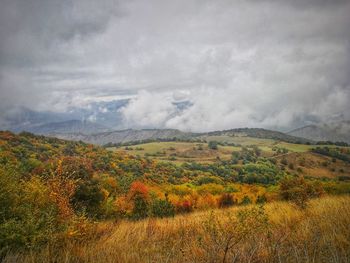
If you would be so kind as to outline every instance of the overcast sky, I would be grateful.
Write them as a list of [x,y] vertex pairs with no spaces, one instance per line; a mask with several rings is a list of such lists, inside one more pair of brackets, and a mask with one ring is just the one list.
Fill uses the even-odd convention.
[[[350,0],[219,0],[215,1],[193,0],[124,1],[102,0],[0,0],[0,101],[2,109],[17,105],[39,110],[65,111],[70,106],[83,107],[93,101],[132,98],[131,102],[121,111],[126,124],[131,127],[164,127],[196,131],[215,130],[239,127],[274,127],[285,129],[305,123],[345,119],[350,119]],[[179,114],[173,103],[188,100],[191,106]]]

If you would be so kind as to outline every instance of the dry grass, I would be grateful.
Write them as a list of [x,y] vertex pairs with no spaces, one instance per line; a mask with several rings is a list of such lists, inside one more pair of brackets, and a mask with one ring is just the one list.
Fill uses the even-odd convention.
[[350,196],[344,197],[328,197],[312,200],[306,210],[300,210],[288,203],[278,202],[267,204],[264,211],[254,206],[244,207],[238,207],[222,210],[209,211],[177,216],[170,219],[149,219],[137,222],[124,221],[113,223],[102,223],[98,226],[99,237],[89,242],[67,244],[60,249],[48,247],[40,251],[24,254],[9,255],[3,262],[328,262],[350,262]]

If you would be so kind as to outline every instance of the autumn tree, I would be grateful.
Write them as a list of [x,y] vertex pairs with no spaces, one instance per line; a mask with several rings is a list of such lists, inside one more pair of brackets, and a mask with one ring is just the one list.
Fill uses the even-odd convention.
[[166,199],[157,199],[157,198],[153,200],[150,206],[150,212],[151,216],[159,217],[164,218],[162,217],[167,217],[174,216],[175,214],[175,208],[173,204],[168,200],[168,196],[166,193],[165,198]]
[[292,201],[301,208],[305,208],[309,199],[314,197],[318,197],[322,195],[324,191],[322,187],[319,183],[305,181],[304,177],[299,177],[289,177],[285,178],[280,181],[280,194],[282,199]]
[[149,196],[149,192],[147,186],[141,182],[140,181],[136,181],[131,184],[128,195],[128,199],[133,202],[132,218],[136,219],[140,219],[144,218],[148,216],[148,207],[149,203],[148,200]]

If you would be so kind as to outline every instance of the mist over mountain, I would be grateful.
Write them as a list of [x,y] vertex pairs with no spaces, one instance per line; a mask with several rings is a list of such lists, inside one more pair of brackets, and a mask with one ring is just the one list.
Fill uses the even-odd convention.
[[131,122],[125,115],[125,111],[139,111],[139,114],[143,114],[142,109],[134,108],[133,104],[136,100],[128,99],[116,100],[89,103],[84,107],[72,107],[68,110],[63,112],[43,111],[36,111],[23,107],[11,109],[1,112],[1,129],[17,132],[26,131],[38,134],[45,135],[72,140],[79,140],[102,145],[108,143],[122,143],[132,141],[155,139],[173,139],[171,138],[188,139],[198,135],[195,134],[210,134],[233,135],[238,132],[243,133],[248,132],[247,136],[251,136],[261,138],[269,138],[280,139],[285,141],[300,142],[317,141],[350,142],[350,122],[344,121],[334,121],[327,123],[323,123],[319,120],[310,118],[315,124],[302,126],[301,128],[296,128],[298,124],[304,124],[306,121],[299,120],[294,126],[289,127],[290,132],[284,133],[284,130],[274,131],[274,126],[270,126],[268,130],[260,129],[244,129],[237,127],[233,129],[204,132],[200,132],[194,133],[188,130],[184,132],[177,129],[169,128],[165,125],[155,125],[155,119],[160,118],[176,119],[187,111],[190,111],[193,104],[189,101],[176,101],[172,103],[174,110],[172,114],[163,116],[164,112],[159,112],[150,116],[136,124]]
[[299,137],[301,137],[316,141],[322,141],[343,142],[350,143],[350,121],[346,121],[342,122],[335,122],[326,124],[310,125],[295,129],[287,133],[287,134]]
[[[54,131],[59,126],[61,127],[55,132],[60,132],[64,133],[69,132],[74,132],[74,127],[79,121],[81,126],[80,131],[88,134],[92,132],[92,131],[97,132],[102,126],[104,130],[118,129],[123,128],[122,117],[120,110],[123,107],[129,102],[128,98],[123,100],[116,100],[105,102],[94,102],[89,104],[84,107],[72,107],[63,112],[45,111],[36,111],[23,107],[13,108],[3,111],[0,115],[0,125],[2,130],[6,129],[17,132],[24,131],[29,131],[41,134],[46,134]],[[101,127],[94,130],[90,129],[93,125]]]
[[[123,109],[128,106],[130,99],[95,102],[90,103],[83,107],[72,107],[63,112],[45,111],[35,111],[25,107],[11,108],[3,111],[0,115],[0,128],[3,130],[8,130],[16,132],[25,131],[41,134],[64,133],[69,133],[80,132],[86,134],[96,133],[102,131],[128,129],[130,124],[123,114]],[[180,114],[191,106],[191,102],[186,101],[173,102],[174,109],[173,117]],[[150,123],[135,125],[136,128],[153,128],[151,121]],[[165,127],[156,127],[160,129]]]

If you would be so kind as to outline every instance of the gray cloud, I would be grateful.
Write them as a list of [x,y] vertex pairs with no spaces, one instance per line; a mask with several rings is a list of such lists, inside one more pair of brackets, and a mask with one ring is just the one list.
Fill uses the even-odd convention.
[[[285,129],[311,122],[326,121],[337,118],[350,119],[350,0],[300,0],[200,1],[194,0],[166,1],[162,0],[146,1],[88,1],[0,0],[0,102],[3,109],[13,105],[27,106],[34,109],[63,111],[72,106],[79,106],[95,100],[124,96],[135,97],[121,112],[128,127],[167,127],[198,131],[248,126],[271,127]],[[172,102],[182,100],[191,102],[191,106],[180,112]]]

